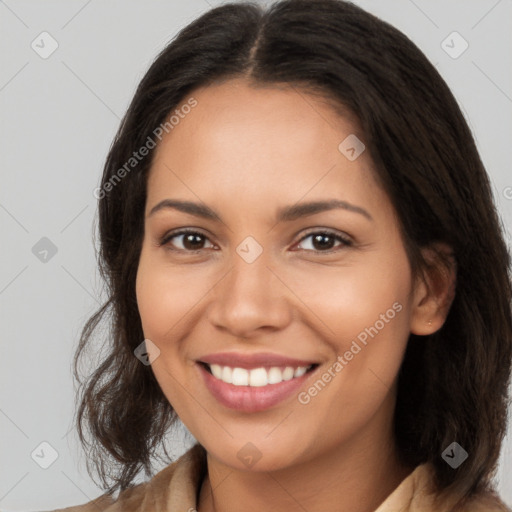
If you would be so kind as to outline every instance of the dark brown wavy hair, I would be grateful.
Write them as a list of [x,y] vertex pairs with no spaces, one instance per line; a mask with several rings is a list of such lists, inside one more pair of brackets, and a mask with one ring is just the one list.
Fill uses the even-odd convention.
[[[214,8],[186,26],[156,58],[139,85],[112,144],[104,168],[101,187],[106,191],[99,200],[99,267],[108,291],[108,300],[86,323],[75,356],[75,377],[79,383],[76,421],[80,439],[103,486],[110,493],[128,488],[142,470],[151,475],[155,455],[164,445],[164,437],[177,417],[150,369],[134,357],[134,350],[144,338],[135,295],[135,282],[143,236],[147,178],[154,151],[113,186],[106,185],[162,122],[195,88],[242,75],[255,84],[288,84],[300,91],[316,92],[357,116],[378,177],[398,214],[405,246],[415,276],[427,268],[419,250],[441,241],[452,247],[457,267],[456,295],[445,323],[438,332],[420,340],[411,334],[400,373],[394,427],[400,457],[409,466],[432,462],[438,490],[460,492],[466,499],[491,487],[506,427],[512,344],[510,259],[487,175],[464,117],[448,86],[422,52],[400,31],[351,3],[340,0],[285,0],[265,8],[253,3],[233,3]],[[78,367],[104,319],[109,325],[103,345],[104,353],[94,372],[82,380]],[[454,470],[441,457],[443,450],[455,440],[470,454],[468,459]]]

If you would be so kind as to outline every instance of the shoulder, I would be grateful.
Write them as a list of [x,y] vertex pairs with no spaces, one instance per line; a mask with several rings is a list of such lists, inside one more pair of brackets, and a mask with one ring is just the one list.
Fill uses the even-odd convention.
[[500,498],[495,491],[487,491],[471,498],[461,509],[461,512],[512,512],[512,509],[505,504]]
[[167,466],[155,475],[148,481],[123,490],[116,499],[106,494],[81,505],[55,510],[53,512],[113,512],[138,512],[142,510],[167,510],[169,505],[186,500],[187,504],[191,500],[195,500],[196,490],[205,468],[205,450],[200,444],[196,444],[176,461]]
[[[490,488],[481,491],[461,500],[461,495],[448,492],[438,494],[432,489],[435,489],[434,480],[434,470],[431,464],[424,464],[419,472],[419,477],[418,484],[419,489],[418,496],[428,496],[432,501],[427,500],[434,510],[445,512],[512,512],[512,510],[502,501],[497,493],[494,489]],[[427,485],[421,486],[422,483]],[[423,491],[427,491],[426,495]]]
[[461,495],[449,490],[438,492],[435,483],[435,474],[433,466],[428,462],[415,468],[412,472],[387,499],[376,512],[393,512],[400,510],[408,512],[512,512],[499,497],[497,493],[491,489],[483,491],[463,500]]
[[155,482],[163,479],[162,473],[167,474],[169,479],[171,478],[176,462],[175,462],[153,477],[150,481],[139,484],[122,491],[117,498],[105,494],[93,500],[83,504],[69,507],[52,511],[53,512],[115,512],[119,511],[132,512],[138,511],[149,495],[154,493]]
[[52,512],[90,512],[95,511],[104,510],[108,507],[114,503],[114,501],[111,497],[107,495],[103,495],[95,499],[84,504],[51,511]]

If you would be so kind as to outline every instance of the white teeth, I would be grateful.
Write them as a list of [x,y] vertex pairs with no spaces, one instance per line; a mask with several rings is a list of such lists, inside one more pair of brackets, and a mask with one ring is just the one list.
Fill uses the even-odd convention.
[[291,367],[286,367],[284,371],[283,372],[283,380],[287,381],[292,379],[294,376],[294,369]]
[[255,387],[259,387],[268,385],[267,371],[263,368],[258,368],[250,370],[249,377],[249,385]]
[[249,374],[248,370],[241,368],[234,368],[232,372],[232,384],[233,384],[237,386],[245,386],[249,385]]
[[273,367],[268,370],[268,383],[271,384],[275,384],[280,382],[283,380],[282,376],[282,372],[279,368],[275,367]]
[[217,378],[219,378],[225,382],[228,383],[232,383],[232,368],[226,366],[222,368],[222,373],[220,377]]
[[305,374],[307,370],[307,367],[298,367],[296,370],[295,368],[294,377],[299,377]]
[[209,366],[212,373],[216,378],[221,379],[222,377],[222,373],[223,371],[221,366],[216,364],[213,364]]
[[278,367],[272,367],[268,369],[262,368],[258,368],[249,370],[241,368],[232,368],[228,366],[223,366],[216,364],[209,365],[212,375],[218,379],[236,386],[241,386],[262,387],[268,384],[275,384],[295,378],[303,376],[307,372],[310,367],[285,367],[283,371]]

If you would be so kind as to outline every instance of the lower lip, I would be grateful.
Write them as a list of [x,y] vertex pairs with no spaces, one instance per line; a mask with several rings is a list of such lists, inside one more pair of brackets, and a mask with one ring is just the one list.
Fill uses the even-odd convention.
[[246,412],[258,412],[273,407],[286,399],[298,391],[305,381],[314,371],[309,371],[302,376],[278,383],[259,387],[245,386],[236,386],[225,382],[216,378],[201,364],[197,363],[199,370],[203,377],[206,386],[214,397],[223,405],[231,409]]

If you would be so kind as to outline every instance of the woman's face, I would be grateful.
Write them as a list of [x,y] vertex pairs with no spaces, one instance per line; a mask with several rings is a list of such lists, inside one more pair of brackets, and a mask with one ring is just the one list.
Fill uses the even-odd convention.
[[392,204],[372,176],[370,156],[354,138],[354,134],[364,141],[352,119],[338,116],[325,102],[293,88],[252,88],[241,80],[233,80],[193,91],[197,105],[175,125],[158,146],[148,180],[144,239],[137,277],[137,299],[145,337],[150,340],[149,349],[156,357],[151,367],[165,395],[194,437],[219,461],[234,468],[264,470],[288,467],[330,453],[358,453],[390,438],[398,372],[409,335],[415,324],[413,280]]

